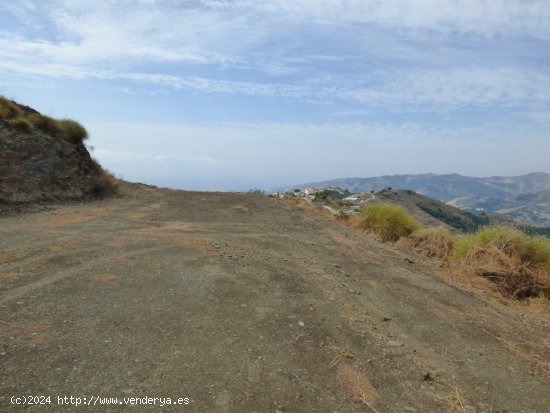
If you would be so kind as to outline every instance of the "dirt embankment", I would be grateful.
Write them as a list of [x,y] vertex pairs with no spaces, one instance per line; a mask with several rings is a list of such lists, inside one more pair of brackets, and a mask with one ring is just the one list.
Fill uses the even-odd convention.
[[[430,262],[408,256],[351,229],[297,208],[294,203],[252,195],[173,191],[123,184],[121,197],[80,205],[67,205],[45,212],[0,217],[0,411],[19,412],[23,408],[10,404],[10,396],[39,395],[90,397],[189,397],[189,406],[148,407],[145,411],[251,412],[547,412],[550,405],[549,367],[550,320],[545,316],[521,314],[499,304],[487,301],[479,291],[445,283]],[[75,411],[75,406],[57,406],[57,399],[32,411]],[[136,411],[140,407],[122,406],[89,407],[100,412]]]
[[67,199],[81,199],[102,197],[114,192],[115,181],[109,174],[104,171],[98,163],[93,160],[82,142],[72,143],[30,127],[13,126],[9,121],[0,120],[0,204],[27,203],[37,201]]

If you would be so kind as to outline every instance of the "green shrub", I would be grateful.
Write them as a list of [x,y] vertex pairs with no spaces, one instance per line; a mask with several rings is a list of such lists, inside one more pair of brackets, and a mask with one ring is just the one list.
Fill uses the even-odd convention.
[[472,251],[476,248],[483,249],[493,247],[509,256],[516,254],[527,240],[527,236],[522,232],[512,227],[504,225],[497,225],[493,226],[486,226],[481,228],[474,233],[457,237],[454,244],[452,257],[456,259],[464,258]]
[[73,120],[65,119],[57,121],[58,125],[61,130],[61,137],[65,140],[73,144],[79,144],[88,138],[88,133],[86,129],[79,123]]
[[527,263],[531,266],[544,268],[548,272],[550,273],[550,239],[540,236],[535,236],[533,237],[528,237],[521,246],[520,255],[522,262]]
[[31,124],[26,118],[22,117],[19,117],[9,121],[10,125],[14,126],[15,127],[24,131],[29,131],[32,125]]
[[375,234],[380,237],[383,241],[396,241],[401,237],[409,235],[413,232],[420,229],[421,225],[403,208],[395,205],[381,203],[367,206],[362,209],[362,214],[356,225],[362,229]]

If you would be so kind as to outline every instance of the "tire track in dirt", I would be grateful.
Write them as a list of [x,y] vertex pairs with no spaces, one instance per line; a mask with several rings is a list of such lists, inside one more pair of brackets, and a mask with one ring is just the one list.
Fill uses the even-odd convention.
[[[43,288],[49,285],[68,278],[83,275],[89,272],[99,264],[96,262],[91,262],[83,265],[73,267],[44,277],[37,281],[16,288],[7,292],[5,296],[0,298],[0,305],[4,305],[38,289]],[[130,258],[136,256],[147,254],[155,253],[169,249],[173,249],[175,247],[167,246],[160,247],[143,248],[131,253],[127,253],[126,257]],[[103,258],[104,260],[113,261],[117,259],[118,253],[115,252]]]

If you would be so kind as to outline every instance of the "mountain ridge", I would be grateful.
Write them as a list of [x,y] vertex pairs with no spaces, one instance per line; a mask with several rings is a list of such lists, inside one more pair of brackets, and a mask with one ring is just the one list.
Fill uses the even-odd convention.
[[[428,192],[424,193],[418,188],[419,184],[425,184],[432,185],[434,180],[459,183],[480,184],[486,189],[487,187],[491,188],[496,186],[495,190],[499,193],[512,193],[516,194],[537,192],[540,191],[534,187],[543,182],[546,184],[540,190],[550,190],[550,174],[543,172],[533,172],[527,174],[515,176],[501,176],[479,177],[467,176],[455,173],[445,174],[426,173],[422,174],[406,174],[384,175],[364,178],[360,177],[339,178],[282,187],[281,190],[288,189],[310,187],[315,187],[338,186],[343,189],[347,189],[352,192],[367,192],[373,190],[381,190],[389,186],[395,186],[401,189],[411,189],[428,196],[435,197]],[[462,195],[456,192],[451,194],[451,188],[446,188],[450,195],[444,201],[446,202]],[[439,199],[443,196],[440,195],[435,198]]]
[[472,177],[455,173],[449,174],[436,174],[432,173],[418,174],[388,175],[365,178],[341,178],[309,183],[283,188],[280,192],[295,188],[321,188],[336,186],[354,193],[379,191],[389,187],[401,189],[409,189],[418,193],[466,210],[496,212],[523,224],[542,226],[550,226],[550,196],[539,195],[550,193],[550,174],[543,172],[533,172],[524,175],[512,176]]

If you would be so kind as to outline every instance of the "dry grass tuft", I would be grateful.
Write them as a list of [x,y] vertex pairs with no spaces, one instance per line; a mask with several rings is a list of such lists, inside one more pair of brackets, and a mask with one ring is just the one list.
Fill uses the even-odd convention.
[[333,368],[334,367],[344,358],[351,359],[355,358],[354,354],[350,351],[349,350],[345,350],[333,344],[330,344],[330,345],[332,349],[336,354],[336,355],[331,362],[329,366],[329,368]]
[[96,177],[93,183],[91,191],[90,191],[92,196],[101,198],[107,196],[111,195],[117,192],[118,188],[118,181],[116,177],[111,173],[103,168],[101,166],[97,161],[93,160],[94,166],[96,170]]
[[435,228],[429,228],[421,229],[412,233],[409,237],[400,239],[399,244],[404,247],[408,247],[414,249],[431,258],[446,259],[452,251],[454,243],[453,235],[444,227],[437,227]]
[[32,113],[27,118],[34,128],[35,128],[53,137],[59,137],[61,134],[61,128],[56,120],[48,116],[43,115],[36,113]]
[[372,233],[379,237],[382,241],[396,241],[400,238],[409,235],[415,231],[419,230],[421,226],[406,210],[398,206],[390,204],[381,203],[367,206],[363,208],[361,216],[352,218],[351,221],[356,228]]
[[15,104],[9,100],[5,98],[0,96],[0,119],[7,120],[21,117],[23,114],[22,110]]
[[30,130],[32,126],[29,120],[23,117],[19,117],[9,120],[9,124],[15,127],[20,130],[24,131],[28,131]]
[[531,351],[524,350],[520,345],[495,334],[492,333],[485,329],[482,329],[485,333],[493,337],[499,341],[513,354],[517,357],[523,360],[529,364],[534,368],[547,375],[550,375],[550,361],[542,355],[538,354],[535,354]]
[[550,239],[538,236],[530,236],[515,228],[505,225],[486,226],[471,234],[453,236],[444,227],[422,229],[399,241],[400,247],[413,249],[429,257],[443,260],[448,263],[449,275],[458,281],[497,293],[504,302],[511,304],[517,303],[516,307],[535,313],[546,313],[550,312],[550,248]]
[[508,226],[501,225],[482,228],[474,233],[457,237],[450,258],[459,262],[458,271],[474,273],[493,282],[502,295],[509,298],[524,299],[535,297],[550,296],[550,241],[541,237],[531,237],[516,229]]
[[354,399],[363,403],[373,411],[379,413],[374,406],[375,406],[379,399],[379,395],[367,376],[356,368],[348,363],[338,365],[337,378],[339,382],[346,391],[351,394]]
[[118,277],[116,275],[112,274],[102,274],[95,277],[95,281],[102,283],[109,284],[113,284],[117,281]]
[[33,111],[30,112],[17,104],[5,98],[0,96],[0,119],[8,121],[11,125],[23,130],[27,131],[33,128],[37,129],[53,137],[64,140],[75,145],[80,144],[88,138],[88,133],[84,127],[76,121],[68,119],[63,119],[59,120]]
[[81,143],[88,138],[88,133],[86,129],[79,123],[73,120],[67,119],[64,119],[57,121],[59,127],[61,131],[61,137],[68,142],[76,145]]
[[88,138],[88,132],[81,124],[73,120],[65,119],[57,120],[48,116],[43,115],[36,113],[34,113],[29,115],[26,119],[35,128],[53,137],[64,140],[75,145],[80,144]]

